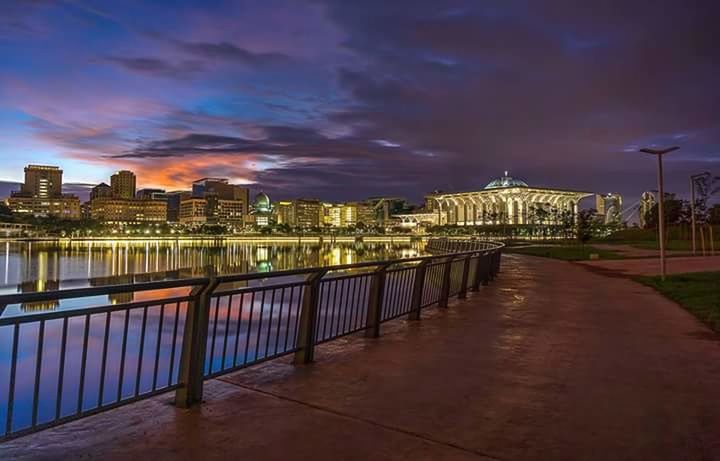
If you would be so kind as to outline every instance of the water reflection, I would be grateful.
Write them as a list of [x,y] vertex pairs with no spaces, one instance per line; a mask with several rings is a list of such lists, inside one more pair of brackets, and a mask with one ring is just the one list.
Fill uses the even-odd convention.
[[[183,278],[204,275],[211,271],[218,274],[270,271],[355,263],[381,259],[418,256],[422,250],[422,242],[374,243],[353,242],[341,243],[257,242],[214,240],[168,240],[10,242],[4,244],[4,265],[0,266],[0,279],[4,282],[0,288],[0,294],[54,290],[62,288],[136,282],[169,278]],[[27,310],[40,309],[44,306],[27,304]],[[44,308],[51,309],[57,307],[51,303]]]

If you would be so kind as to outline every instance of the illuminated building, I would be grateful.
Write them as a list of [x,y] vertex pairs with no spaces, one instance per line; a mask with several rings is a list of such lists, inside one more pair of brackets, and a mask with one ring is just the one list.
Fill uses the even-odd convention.
[[91,189],[90,196],[90,201],[98,198],[109,198],[113,196],[112,187],[104,183],[100,183]]
[[46,217],[51,216],[63,219],[80,219],[81,215],[81,207],[79,198],[71,195],[44,199],[32,197],[25,197],[18,195],[13,195],[7,201],[9,207],[13,213],[31,215],[37,217]]
[[335,227],[341,227],[342,215],[342,205],[336,205],[329,203],[322,203],[322,210],[323,218],[322,222],[324,226]]
[[24,183],[21,186],[20,194],[24,196],[39,198],[44,198],[57,197],[62,195],[62,178],[63,172],[59,167],[39,165],[29,165],[24,169],[25,177]]
[[213,221],[221,224],[242,225],[247,212],[244,200],[225,200],[214,197],[207,197],[208,203],[212,203],[212,219]]
[[293,227],[296,225],[295,212],[295,207],[293,201],[280,201],[274,203],[273,213],[275,221],[278,225],[284,224]]
[[251,209],[251,213],[254,219],[254,223],[258,226],[264,227],[270,224],[273,214],[273,206],[268,195],[260,191],[256,196]]
[[207,201],[203,198],[187,197],[181,199],[179,211],[179,222],[181,223],[190,225],[203,224],[207,222]]
[[[180,197],[180,222],[189,222],[198,223],[202,220],[197,214],[201,204],[195,201],[190,203],[190,199],[201,199],[205,201],[205,218],[204,222],[216,224],[239,226],[244,224],[250,212],[249,201],[249,189],[238,185],[230,184],[227,178],[204,178],[193,182],[191,197]],[[184,206],[185,211],[183,214],[183,205],[185,201],[189,202]]]
[[614,193],[610,193],[606,195],[596,195],[596,212],[603,220],[605,224],[620,224],[622,221],[622,198],[620,194]]
[[0,222],[0,237],[17,237],[25,235],[32,231],[32,225],[28,224],[20,223],[14,223]]
[[377,224],[383,226],[390,224],[393,219],[393,216],[401,214],[406,214],[411,212],[413,208],[405,199],[396,197],[371,197],[364,202],[373,208],[373,218],[367,222],[361,220],[366,224]]
[[322,221],[323,215],[323,206],[321,201],[316,199],[299,199],[294,201],[296,227],[307,229],[310,228],[319,227]]
[[167,213],[167,218],[168,222],[175,223],[180,222],[180,206],[182,198],[187,198],[191,197],[191,192],[187,191],[174,191],[166,193]]
[[639,219],[641,228],[648,228],[648,218],[651,211],[656,205],[656,198],[654,193],[649,191],[645,191],[641,196],[639,208]]
[[45,217],[52,216],[64,219],[80,219],[81,213],[79,198],[73,195],[62,195],[62,170],[53,166],[30,165],[25,168],[25,180],[19,192],[14,192],[7,201],[7,205],[14,213],[30,215],[38,217]]
[[136,199],[147,200],[167,200],[167,194],[165,190],[161,189],[147,188],[143,188],[145,189],[140,189],[136,192],[135,197]]
[[588,192],[551,188],[532,187],[523,181],[509,176],[505,171],[505,175],[492,181],[483,189],[476,191],[453,193],[436,192],[427,196],[423,218],[414,218],[412,214],[402,214],[396,215],[403,225],[415,225],[432,219],[432,225],[443,224],[466,226],[497,224],[558,224],[563,216],[575,216],[578,211],[578,204],[581,199],[593,195]]
[[91,218],[102,222],[114,224],[163,223],[167,221],[167,207],[165,202],[160,200],[145,200],[113,198],[98,198],[90,202],[90,214]]
[[113,197],[124,199],[132,199],[135,197],[136,187],[136,177],[134,173],[126,170],[121,170],[111,176],[111,188]]
[[343,205],[343,209],[341,223],[342,227],[357,226],[358,224],[362,224],[366,226],[371,226],[377,224],[376,212],[374,208],[371,204],[362,202],[348,202]]
[[356,202],[349,202],[339,204],[323,203],[323,222],[326,226],[347,228],[345,227],[354,227],[361,223],[367,226],[374,225],[376,221],[375,218],[375,211],[372,206],[366,203]]

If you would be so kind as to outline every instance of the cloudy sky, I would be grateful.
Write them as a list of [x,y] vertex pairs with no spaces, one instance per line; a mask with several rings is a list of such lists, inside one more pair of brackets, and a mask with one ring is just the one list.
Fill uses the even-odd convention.
[[372,195],[401,195],[418,201],[426,191],[478,189],[506,169],[531,184],[626,194],[629,205],[642,191],[656,187],[653,159],[634,152],[643,145],[681,145],[667,162],[669,190],[685,193],[689,173],[720,170],[720,2],[695,0],[518,1],[390,0],[262,0],[258,1],[182,0],[3,0],[0,27],[0,180],[20,181],[25,163],[60,164],[67,182],[97,183],[119,168],[136,170],[141,185],[180,189],[202,176],[223,176],[278,197],[311,196],[338,200],[357,199]]

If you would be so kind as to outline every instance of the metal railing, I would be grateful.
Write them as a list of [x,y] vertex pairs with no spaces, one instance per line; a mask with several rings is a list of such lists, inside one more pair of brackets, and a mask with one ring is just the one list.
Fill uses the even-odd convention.
[[[495,277],[500,268],[501,244],[479,241],[429,240],[430,256],[308,269],[206,277],[0,296],[0,442],[172,390],[176,391],[175,405],[186,407],[201,402],[204,380],[293,353],[295,363],[311,363],[316,345],[362,331],[369,337],[379,337],[382,323],[401,317],[418,320],[422,309],[434,305],[447,308],[449,297],[464,298],[468,291],[475,291]],[[55,310],[22,315],[1,316],[8,307],[42,305],[68,303]]]

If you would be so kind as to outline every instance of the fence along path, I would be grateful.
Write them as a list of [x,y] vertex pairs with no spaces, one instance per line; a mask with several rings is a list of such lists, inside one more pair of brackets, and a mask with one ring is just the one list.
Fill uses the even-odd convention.
[[[368,337],[379,337],[382,323],[404,316],[418,320],[422,309],[432,306],[447,307],[449,297],[463,298],[494,278],[500,270],[502,244],[487,241],[431,239],[426,246],[431,256],[319,268],[107,286],[0,296],[0,442],[166,392],[176,391],[176,405],[185,407],[201,403],[204,380],[293,353],[296,363],[311,363],[316,345],[362,331]],[[16,316],[1,316],[9,305],[44,306],[60,303],[73,307]]]

